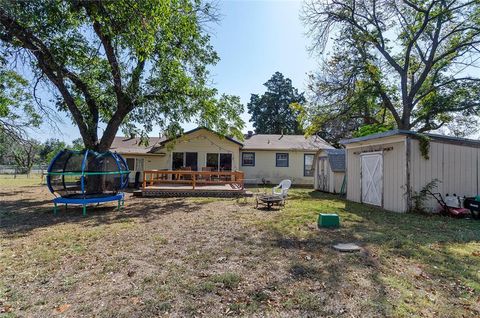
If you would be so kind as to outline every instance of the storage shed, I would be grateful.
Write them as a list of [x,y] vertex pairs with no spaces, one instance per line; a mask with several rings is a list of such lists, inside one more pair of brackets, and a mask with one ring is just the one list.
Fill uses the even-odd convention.
[[[480,141],[433,134],[421,134],[411,131],[396,130],[340,141],[346,148],[347,200],[379,206],[387,210],[398,212],[405,212],[413,207],[412,195],[421,191],[423,187],[435,179],[439,180],[435,190],[443,195],[474,196],[478,195],[480,177],[479,173],[480,151]],[[435,200],[431,199],[426,203],[425,208],[432,210],[439,208]]]
[[321,191],[333,193],[344,193],[345,189],[344,181],[345,177],[345,149],[322,149],[316,153],[315,159],[314,188]]

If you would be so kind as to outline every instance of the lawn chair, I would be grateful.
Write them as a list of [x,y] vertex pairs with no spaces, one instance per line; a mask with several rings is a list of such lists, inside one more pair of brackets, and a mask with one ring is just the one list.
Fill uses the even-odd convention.
[[292,183],[291,180],[285,179],[280,182],[279,185],[273,188],[272,189],[272,195],[276,195],[282,197],[283,200],[285,200],[287,196],[289,188],[290,188]]
[[291,180],[282,180],[278,186],[272,188],[272,194],[260,194],[256,196],[256,204],[255,209],[261,204],[267,206],[267,210],[270,210],[273,205],[283,206],[285,205],[285,201],[287,197],[288,191],[291,186]]

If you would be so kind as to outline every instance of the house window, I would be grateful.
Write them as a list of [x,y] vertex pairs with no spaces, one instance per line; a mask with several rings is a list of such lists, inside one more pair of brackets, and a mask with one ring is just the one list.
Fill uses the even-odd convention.
[[184,166],[184,153],[182,152],[173,152],[172,157],[172,170],[178,170],[182,167]]
[[144,169],[144,158],[126,158],[127,165],[129,170],[132,171],[143,171]]
[[289,154],[287,153],[276,153],[276,167],[288,167],[289,165]]
[[127,165],[129,170],[132,171],[136,170],[135,169],[135,159],[133,158],[126,158]]
[[242,166],[255,166],[255,153],[253,152],[243,152],[242,155]]
[[226,153],[207,153],[206,164],[207,162],[207,167],[213,168],[212,169],[212,170],[217,171],[231,171],[232,169],[232,154]]
[[313,163],[314,159],[314,154],[304,154],[304,176],[308,176],[310,177],[314,175]]
[[173,152],[172,155],[172,170],[189,169],[195,171],[199,170],[198,169],[198,153],[196,152]]

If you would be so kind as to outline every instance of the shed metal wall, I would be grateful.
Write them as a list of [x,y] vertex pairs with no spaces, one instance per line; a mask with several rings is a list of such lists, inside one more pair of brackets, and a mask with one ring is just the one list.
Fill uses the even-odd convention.
[[[480,148],[477,148],[464,145],[458,145],[434,141],[430,141],[429,160],[426,160],[421,154],[420,148],[418,140],[412,139],[411,156],[411,187],[412,191],[419,191],[427,184],[435,179],[439,180],[436,191],[443,195],[455,193],[460,196],[474,196],[478,194],[479,174],[479,169],[478,164],[479,160]],[[433,209],[437,207],[437,202],[432,199],[428,201],[425,207],[429,209]]]
[[393,138],[379,142],[378,140],[372,140],[372,142],[366,142],[359,145],[355,144],[347,144],[347,199],[356,202],[361,202],[361,153],[376,151],[380,150],[383,151],[383,208],[391,211],[400,212],[405,212],[407,207],[406,188],[406,158],[405,137],[401,136],[398,138]]

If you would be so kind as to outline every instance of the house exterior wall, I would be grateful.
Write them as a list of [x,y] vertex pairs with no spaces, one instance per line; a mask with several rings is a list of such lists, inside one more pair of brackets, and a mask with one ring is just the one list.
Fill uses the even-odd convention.
[[[252,184],[257,184],[262,182],[262,178],[269,181],[273,184],[277,184],[284,179],[290,179],[294,185],[308,185],[312,186],[314,182],[314,176],[304,176],[304,154],[310,154],[314,155],[315,151],[272,150],[250,150],[246,149],[240,151],[240,170],[245,173],[245,183]],[[241,166],[241,157],[243,152],[255,152],[255,166]],[[289,167],[276,167],[276,153],[289,153]]]
[[[165,166],[167,162],[167,158],[164,156],[158,155],[126,154],[125,154],[119,153],[126,159],[130,158],[135,159],[144,159],[144,170],[151,170],[160,169],[157,167],[163,167]],[[135,178],[135,174],[136,170],[135,171],[133,166],[128,168],[132,171],[131,172],[129,176],[129,182],[134,182]],[[141,175],[141,178],[143,178],[143,175]]]
[[[198,164],[199,170],[204,166],[206,166],[206,153],[232,153],[232,170],[239,170],[239,150],[240,146],[207,130],[202,129],[181,137],[174,142],[170,142],[164,147],[159,150],[157,154],[124,154],[119,152],[125,159],[130,158],[144,158],[144,170],[153,170],[172,169],[172,152],[198,152]],[[130,182],[134,182],[135,173],[131,173],[129,178]]]
[[383,151],[383,189],[382,194],[383,208],[387,210],[398,212],[405,212],[407,207],[406,184],[406,157],[405,136],[396,136],[394,137],[368,141],[346,145],[346,160],[347,182],[347,199],[351,201],[361,202],[361,153]]
[[175,141],[169,143],[159,151],[166,153],[166,162],[165,166],[156,169],[172,169],[172,152],[198,152],[198,164],[199,170],[206,165],[206,157],[207,153],[228,153],[232,154],[232,171],[239,170],[239,153],[240,145],[234,143],[225,138],[221,138],[216,134],[204,129],[201,129],[187,135],[182,136]]
[[[436,191],[443,195],[450,194],[456,194],[460,196],[476,196],[478,192],[479,178],[479,162],[480,148],[474,148],[474,147],[431,141],[429,151],[429,160],[426,160],[421,154],[419,140],[411,139],[411,185],[412,191],[418,192],[427,184],[433,180],[438,179]],[[425,204],[425,208],[432,210],[438,206],[437,202],[432,198]]]

